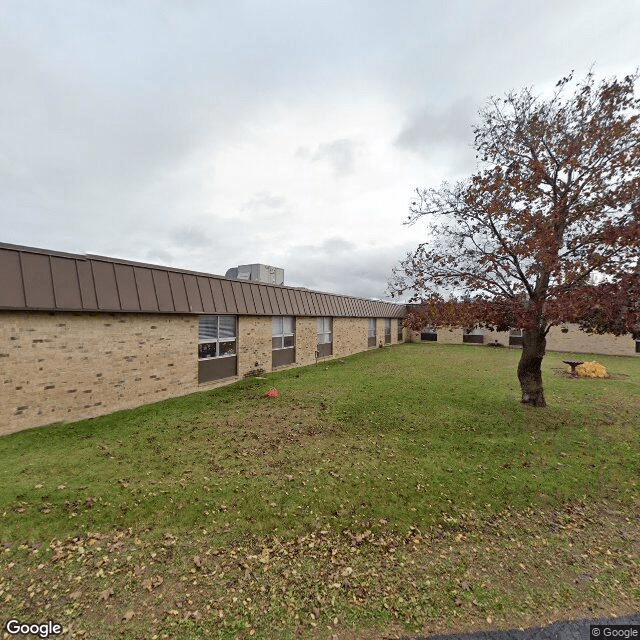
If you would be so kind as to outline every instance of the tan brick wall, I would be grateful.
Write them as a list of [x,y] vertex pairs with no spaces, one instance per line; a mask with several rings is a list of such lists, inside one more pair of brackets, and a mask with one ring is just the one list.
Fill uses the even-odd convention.
[[376,346],[378,347],[382,341],[383,346],[384,344],[384,318],[376,318]]
[[333,323],[333,351],[334,357],[342,357],[367,350],[368,336],[368,318],[334,318]]
[[568,333],[562,333],[562,327],[556,326],[552,327],[547,336],[547,350],[583,353],[594,353],[610,355],[635,355],[635,342],[630,334],[625,336],[617,337],[611,334],[597,335],[580,331],[576,324],[567,324]]
[[440,343],[451,344],[458,344],[463,342],[463,329],[461,328],[440,327],[438,330],[438,337],[437,341]]
[[398,323],[397,319],[393,318],[392,320],[391,318],[391,344],[397,344],[398,342]]
[[238,316],[238,322],[237,351],[238,375],[242,376],[249,372],[260,368],[267,372],[272,371],[272,316]]
[[302,366],[315,363],[315,354],[317,347],[317,319],[314,317],[296,317],[296,364]]
[[[459,328],[440,327],[437,331],[437,342],[447,344],[461,344],[463,341],[463,330]],[[410,342],[421,342],[421,331],[408,331],[408,338]]]
[[499,332],[499,331],[484,329],[484,344],[492,343],[496,341],[500,344],[504,345],[505,347],[509,346],[509,332]]
[[[198,366],[197,353],[198,317],[189,315],[20,312],[3,312],[0,317],[0,435],[59,421],[71,421],[105,414],[229,383],[258,368],[271,372],[271,345],[272,317],[238,316],[237,354],[238,377],[197,385]],[[368,318],[333,318],[333,359],[367,350]],[[316,317],[297,317],[296,322],[296,367],[314,363],[317,344]],[[377,319],[377,342],[384,338],[384,319]],[[392,320],[392,342],[397,342],[397,324]]]
[[[547,351],[571,352],[576,353],[594,353],[608,355],[622,355],[633,356],[637,355],[635,349],[635,342],[630,334],[625,336],[617,337],[611,334],[598,335],[581,332],[576,324],[563,325],[569,330],[564,334],[561,327],[557,326],[551,328],[547,337]],[[463,329],[456,329],[438,328],[438,343],[459,344],[463,343]],[[496,340],[504,346],[509,346],[509,332],[501,332],[484,330],[484,345]],[[420,332],[410,331],[409,338],[411,342],[420,342]],[[469,346],[482,346],[469,344]]]
[[143,404],[194,391],[197,387],[197,349],[198,319],[194,316],[127,314],[20,312],[3,312],[0,316],[0,435],[53,422],[77,420]]
[[[555,326],[551,328],[547,336],[547,351],[583,353],[595,353],[607,355],[635,355],[635,343],[630,335],[619,337],[609,334],[600,335],[588,334],[580,330],[577,324],[564,325],[568,331],[563,334],[561,326]],[[497,340],[501,345],[509,346],[509,333],[485,330],[485,344]]]

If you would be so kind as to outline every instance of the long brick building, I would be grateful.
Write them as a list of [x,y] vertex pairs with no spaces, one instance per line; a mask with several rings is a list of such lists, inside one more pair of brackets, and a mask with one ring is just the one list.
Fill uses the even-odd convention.
[[[303,366],[328,358],[342,357],[372,348],[404,341],[480,345],[496,342],[516,349],[521,345],[521,333],[516,329],[508,333],[438,327],[411,333],[402,327],[407,306],[268,283],[238,280],[215,275],[90,255],[79,255],[0,243],[0,435],[55,422],[92,417],[232,382],[245,376],[295,366]],[[627,336],[591,336],[571,326],[552,328],[547,340],[548,350],[633,356],[640,352],[640,343]]]
[[341,357],[384,344],[393,344],[403,340],[404,305],[311,291],[307,289],[228,279],[224,277],[98,256],[84,256],[0,243],[0,435],[58,421],[70,421],[132,407],[234,381],[252,373],[310,364],[318,359]]

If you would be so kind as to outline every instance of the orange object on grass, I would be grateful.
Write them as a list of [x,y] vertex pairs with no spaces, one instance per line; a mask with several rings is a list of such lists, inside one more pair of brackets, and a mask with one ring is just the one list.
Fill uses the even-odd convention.
[[274,388],[272,388],[264,394],[267,397],[278,397],[278,393],[276,389]]

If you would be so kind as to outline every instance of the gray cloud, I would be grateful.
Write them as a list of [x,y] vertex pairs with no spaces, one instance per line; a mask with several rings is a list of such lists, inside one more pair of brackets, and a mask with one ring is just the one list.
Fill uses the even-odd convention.
[[170,252],[159,249],[152,249],[147,251],[145,255],[145,259],[151,263],[156,264],[167,266],[167,265],[171,265],[174,261],[173,255]]
[[476,166],[475,153],[472,147],[473,139],[472,125],[477,121],[478,106],[470,97],[465,97],[443,107],[425,106],[412,111],[406,119],[405,123],[394,144],[397,148],[407,150],[420,155],[430,162],[449,167],[449,171],[456,176],[472,173]]
[[187,226],[175,229],[172,234],[172,241],[176,244],[185,249],[195,249],[210,248],[213,244],[209,230],[202,227]]
[[414,111],[408,116],[407,121],[395,142],[396,146],[420,153],[428,153],[435,145],[447,145],[468,146],[473,140],[472,126],[478,107],[471,98],[462,98],[443,107],[428,105]]
[[392,271],[398,260],[414,247],[410,245],[368,246],[360,246],[339,238],[331,238],[317,245],[303,245],[291,248],[284,257],[282,266],[285,270],[285,284],[308,287],[308,288],[354,296],[386,299],[386,287]]
[[311,162],[321,162],[326,161],[332,166],[334,174],[338,178],[352,174],[355,169],[355,159],[356,143],[347,139],[340,139],[319,146],[315,152],[311,155]]

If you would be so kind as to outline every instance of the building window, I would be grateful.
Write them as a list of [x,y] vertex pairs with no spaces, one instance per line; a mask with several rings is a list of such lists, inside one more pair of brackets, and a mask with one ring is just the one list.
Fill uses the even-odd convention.
[[484,344],[484,333],[482,329],[476,328],[468,328],[464,329],[463,336],[463,343],[474,344]]
[[385,318],[384,321],[384,339],[387,344],[391,343],[391,319],[389,318]]
[[423,327],[420,335],[421,341],[437,341],[437,327]]
[[231,377],[237,375],[236,338],[236,316],[208,316],[199,316],[198,357],[198,383],[203,383]]
[[291,316],[274,316],[272,319],[272,369],[281,366],[295,363],[295,319]]
[[509,346],[523,346],[523,333],[522,329],[517,328],[509,330]]
[[397,337],[399,343],[403,341],[403,319],[399,318],[397,321],[397,325],[398,335]]
[[332,355],[332,318],[328,317],[317,317],[317,348],[318,356],[321,357]]
[[291,348],[295,347],[295,325],[294,318],[290,316],[274,316],[272,319],[272,350]]
[[198,360],[202,360],[232,356],[236,355],[236,320],[235,316],[214,316],[199,316]]
[[368,347],[376,347],[376,318],[368,318]]

